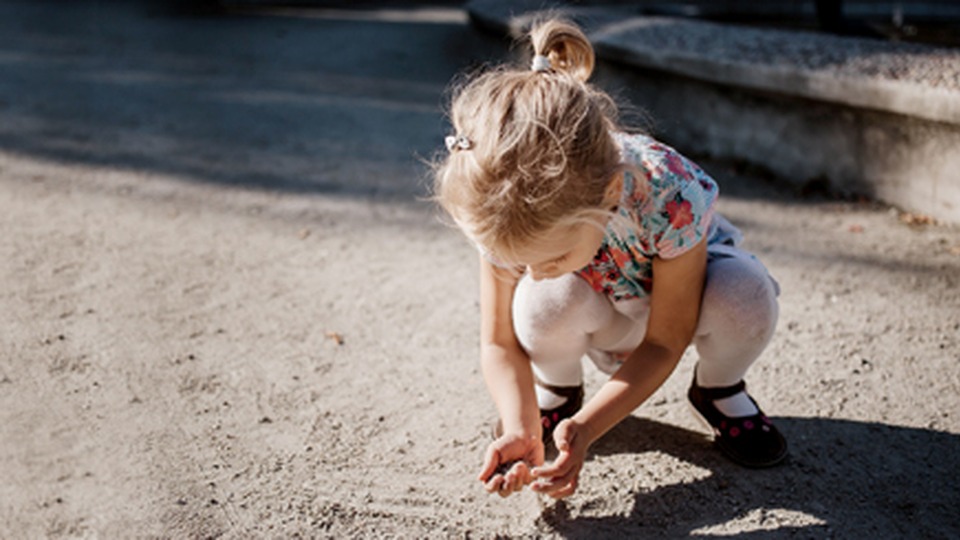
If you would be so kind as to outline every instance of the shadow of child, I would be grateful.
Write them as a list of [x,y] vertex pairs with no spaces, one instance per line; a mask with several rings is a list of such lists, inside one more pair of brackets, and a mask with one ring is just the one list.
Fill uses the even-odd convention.
[[[597,462],[623,454],[663,453],[707,473],[694,480],[660,484],[634,490],[631,512],[602,515],[605,505],[582,495],[548,505],[540,517],[544,529],[556,531],[566,538],[619,536],[636,537],[724,536],[734,526],[739,537],[762,538],[796,532],[805,536],[860,537],[956,537],[960,532],[960,493],[954,477],[960,469],[960,435],[923,429],[827,418],[779,418],[775,420],[790,442],[790,459],[782,466],[761,470],[745,469],[726,460],[712,447],[707,435],[652,420],[629,416],[592,447],[591,461]],[[637,470],[634,476],[651,475],[650,471]]]

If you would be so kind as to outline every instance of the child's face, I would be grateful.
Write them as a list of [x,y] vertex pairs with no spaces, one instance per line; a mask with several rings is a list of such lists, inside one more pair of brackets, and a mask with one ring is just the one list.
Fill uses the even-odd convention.
[[588,224],[579,224],[572,227],[558,230],[533,246],[518,253],[521,264],[524,265],[534,280],[550,279],[579,270],[591,262],[602,244],[604,232],[600,227]]
[[[596,255],[603,241],[605,227],[587,223],[582,223],[568,228],[559,229],[549,235],[544,239],[518,253],[520,265],[525,266],[534,280],[550,279],[582,269],[590,263]],[[624,184],[623,172],[617,172],[609,182],[604,197],[603,206],[614,211],[621,198]]]

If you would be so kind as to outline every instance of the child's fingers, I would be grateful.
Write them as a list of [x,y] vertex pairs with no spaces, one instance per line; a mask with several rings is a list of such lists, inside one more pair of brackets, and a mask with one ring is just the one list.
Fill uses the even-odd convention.
[[532,479],[529,473],[529,468],[526,463],[520,461],[513,464],[509,471],[503,474],[495,472],[490,479],[483,484],[488,493],[496,493],[505,498],[515,492],[521,491],[526,484],[530,483]]
[[521,490],[522,488],[522,483],[519,478],[515,475],[508,475],[504,484],[501,494],[505,496]]
[[495,475],[483,484],[485,489],[488,493],[500,492],[502,490],[505,483],[505,478],[501,475]]
[[576,491],[578,484],[578,471],[571,471],[569,474],[548,480],[539,480],[530,487],[535,492],[549,495],[555,498],[562,498],[571,495]]
[[578,480],[579,470],[577,467],[571,467],[564,471],[559,475],[547,478],[541,478],[534,484],[532,489],[538,492],[547,493],[556,496],[557,491],[571,485],[575,488]]
[[530,477],[528,465],[524,461],[519,461],[514,463],[506,475],[507,482],[518,491],[525,485],[531,482],[532,478]]
[[530,467],[525,461],[520,461],[513,467],[520,482],[521,486],[528,484],[533,481],[533,479],[530,471]]
[[485,453],[484,460],[480,474],[478,476],[478,480],[482,482],[488,482],[500,463],[499,450],[492,444],[488,446],[488,447]]
[[573,482],[569,483],[557,490],[549,493],[550,496],[558,499],[566,497],[571,495],[575,492],[577,488],[577,483],[575,479]]
[[547,494],[557,498],[565,497],[573,493],[577,487],[580,468],[577,461],[567,452],[562,452],[552,464],[542,467],[535,468],[532,473],[537,480],[531,485],[534,491]]
[[535,478],[552,478],[564,474],[568,469],[571,463],[571,454],[565,451],[561,451],[557,458],[551,463],[537,467],[532,470],[532,476]]
[[506,497],[522,489],[523,485],[519,478],[514,474],[508,474],[504,479],[498,490],[498,494],[502,497]]

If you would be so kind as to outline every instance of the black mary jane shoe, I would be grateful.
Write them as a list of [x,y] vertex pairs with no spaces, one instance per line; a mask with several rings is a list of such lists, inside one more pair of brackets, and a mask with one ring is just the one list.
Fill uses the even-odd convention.
[[537,385],[561,397],[567,398],[563,405],[550,409],[540,409],[540,418],[542,430],[542,439],[545,445],[553,440],[552,434],[557,425],[562,421],[575,415],[583,405],[584,391],[583,385],[568,387],[563,387],[545,384],[537,380]]
[[[745,383],[741,381],[732,386],[720,388],[703,388],[698,386],[695,375],[688,393],[688,398],[694,409],[713,431],[715,445],[731,460],[743,466],[755,468],[771,467],[783,461],[787,455],[787,445],[785,439],[765,414],[757,405],[758,414],[745,417],[728,417],[718,410],[714,404],[715,400],[726,398],[745,390]],[[756,405],[756,401],[747,394],[748,398]]]
[[[562,421],[575,415],[583,405],[584,393],[584,385],[565,387],[550,385],[537,380],[537,385],[567,400],[561,405],[551,409],[539,409],[542,432],[542,440],[545,446],[550,444],[553,439],[552,434],[557,425]],[[494,427],[492,435],[495,440],[503,434],[502,423],[498,420]]]

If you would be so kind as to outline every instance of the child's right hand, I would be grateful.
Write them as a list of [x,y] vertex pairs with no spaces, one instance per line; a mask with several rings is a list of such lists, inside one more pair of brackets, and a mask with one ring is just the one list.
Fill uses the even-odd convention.
[[483,483],[486,490],[490,493],[496,492],[503,497],[518,491],[534,480],[531,474],[531,468],[544,464],[544,446],[539,436],[525,436],[517,434],[504,434],[488,446],[486,451],[482,470],[478,478]]

